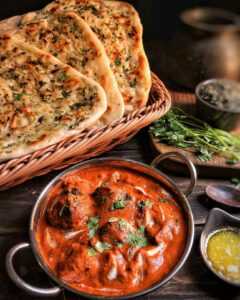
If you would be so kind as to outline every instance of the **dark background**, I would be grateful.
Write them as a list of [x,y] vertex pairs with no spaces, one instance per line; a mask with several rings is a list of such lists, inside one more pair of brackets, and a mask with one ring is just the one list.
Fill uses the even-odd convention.
[[[174,32],[178,26],[178,16],[181,11],[185,9],[190,7],[201,6],[210,6],[224,8],[235,12],[240,13],[240,0],[215,0],[211,1],[197,0],[137,0],[129,0],[128,2],[132,3],[137,9],[140,13],[142,17],[142,22],[144,23],[145,33],[145,39],[156,39],[165,36]],[[45,5],[51,1],[47,0],[1,0],[1,6],[0,15],[1,19],[2,19],[18,14],[42,8]]]
[[156,39],[170,35],[174,33],[177,29],[179,25],[179,21],[178,17],[180,12],[188,8],[202,6],[223,8],[236,13],[240,13],[240,0],[217,0],[213,1],[187,0],[179,0],[175,1],[171,0],[136,0],[134,1],[127,1],[132,3],[136,7],[139,12],[141,16],[145,31],[145,39]]

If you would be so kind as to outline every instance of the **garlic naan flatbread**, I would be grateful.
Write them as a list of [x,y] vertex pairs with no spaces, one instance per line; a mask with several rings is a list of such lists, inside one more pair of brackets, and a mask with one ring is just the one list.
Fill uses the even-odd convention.
[[26,44],[19,40],[8,35],[4,35],[0,37],[0,159],[6,159],[22,155],[57,142],[63,138],[78,133],[87,127],[92,125],[105,111],[107,107],[106,95],[101,86],[96,82],[83,75],[71,67],[62,63],[57,59],[48,53]]
[[16,30],[18,25],[21,20],[22,17],[20,16],[16,16],[6,19],[0,21],[0,34],[5,34],[3,33],[9,32],[13,30]]
[[20,29],[16,34],[23,38],[29,44],[34,45],[43,50],[49,52],[63,62],[73,67],[82,73],[98,82],[104,89],[106,93],[108,105],[106,113],[102,116],[100,125],[106,125],[122,117],[124,112],[124,104],[122,96],[118,88],[118,85],[110,67],[110,63],[103,46],[97,37],[92,31],[86,22],[73,12],[65,12],[61,13],[51,14],[44,18],[40,13],[31,13],[24,16],[21,22]]
[[115,76],[125,104],[125,113],[146,105],[148,98],[151,85],[151,77],[150,70],[143,46],[142,39],[142,26],[138,14],[132,6],[125,2],[96,0],[56,0],[43,9],[43,13],[50,14],[60,11],[70,10],[75,12],[88,23],[92,30],[103,44],[111,63],[111,67]]

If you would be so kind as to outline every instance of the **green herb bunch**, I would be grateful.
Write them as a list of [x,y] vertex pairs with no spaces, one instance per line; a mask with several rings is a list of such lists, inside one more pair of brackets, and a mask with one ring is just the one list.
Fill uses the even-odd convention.
[[240,162],[240,136],[235,135],[220,129],[213,128],[206,123],[184,112],[178,108],[173,108],[162,118],[157,121],[150,127],[150,131],[154,138],[158,138],[161,143],[181,148],[189,148],[194,151],[200,161],[207,161],[212,159],[213,155],[219,155],[225,158],[227,163],[232,164]]

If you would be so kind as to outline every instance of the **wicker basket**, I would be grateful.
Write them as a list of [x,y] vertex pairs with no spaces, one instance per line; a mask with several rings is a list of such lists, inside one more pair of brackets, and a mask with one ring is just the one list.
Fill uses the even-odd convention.
[[171,105],[171,98],[166,88],[156,75],[152,74],[152,80],[153,82],[149,102],[147,106],[128,115],[114,122],[110,125],[104,127],[83,132],[70,138],[65,139],[58,143],[39,150],[32,153],[0,164],[0,191],[19,184],[35,176],[39,176],[47,173],[53,170],[65,168],[70,165],[96,156],[108,151],[119,144],[124,143],[134,136],[139,130],[148,125],[165,114],[169,109]]

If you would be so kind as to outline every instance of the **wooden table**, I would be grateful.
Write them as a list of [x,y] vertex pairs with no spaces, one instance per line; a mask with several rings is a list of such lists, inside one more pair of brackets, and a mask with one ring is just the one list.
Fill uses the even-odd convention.
[[[213,204],[207,200],[204,194],[204,188],[208,182],[215,182],[220,180],[199,179],[198,184],[193,194],[189,199],[194,213],[196,228],[196,233],[194,245],[190,256],[187,262],[179,273],[167,284],[162,288],[151,294],[140,299],[198,299],[228,299],[235,300],[240,299],[240,290],[227,285],[220,281],[213,275],[208,270],[203,263],[199,250],[199,237],[207,215]],[[0,300],[13,300],[22,299],[26,300],[41,299],[39,298],[30,296],[16,287],[7,276],[4,263],[6,254],[9,248],[19,242],[24,241],[28,241],[28,224],[31,210],[41,190],[58,172],[55,172],[48,175],[34,179],[22,185],[0,193],[0,296]],[[149,149],[148,144],[148,136],[146,130],[142,130],[136,137],[126,144],[118,147],[105,155],[130,158],[141,162],[150,163],[154,155]],[[21,253],[16,259],[16,266],[19,272],[29,281],[38,285],[47,287],[51,284],[37,265],[31,253],[26,251],[26,253]],[[186,178],[173,177],[183,189],[190,181]],[[54,299],[81,299],[71,294],[67,292]]]

